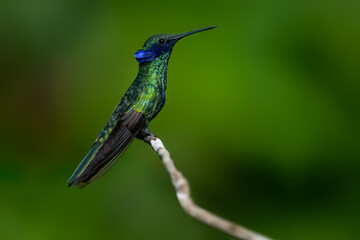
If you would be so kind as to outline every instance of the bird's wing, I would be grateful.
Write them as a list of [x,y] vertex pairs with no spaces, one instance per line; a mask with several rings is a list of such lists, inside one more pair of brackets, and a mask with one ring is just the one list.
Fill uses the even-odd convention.
[[[127,148],[141,129],[145,127],[147,124],[144,114],[130,108],[121,115],[114,128],[104,128],[104,130],[100,132],[92,148],[79,165],[71,177],[68,181],[68,186],[77,185],[81,188],[92,182],[106,172],[113,164],[116,160]],[[108,123],[112,120],[110,119]]]

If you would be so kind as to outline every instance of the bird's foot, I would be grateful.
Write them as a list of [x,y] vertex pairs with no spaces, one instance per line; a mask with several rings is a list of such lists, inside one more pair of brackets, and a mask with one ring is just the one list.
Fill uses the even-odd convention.
[[151,144],[152,139],[153,140],[156,140],[158,138],[154,135],[149,135],[147,136],[143,139],[146,143]]
[[152,140],[156,140],[156,135],[151,132],[148,128],[147,128],[143,130],[136,136],[137,138],[142,140],[149,144],[150,144],[151,139]]

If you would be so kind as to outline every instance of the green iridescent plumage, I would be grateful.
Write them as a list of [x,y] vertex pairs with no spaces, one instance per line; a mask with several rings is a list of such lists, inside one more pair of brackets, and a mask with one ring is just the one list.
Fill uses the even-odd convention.
[[165,103],[166,80],[168,63],[173,47],[178,40],[184,37],[194,33],[214,28],[210,27],[178,35],[172,35],[160,34],[150,37],[145,43],[142,49],[135,53],[136,60],[139,62],[139,71],[135,80],[127,91],[103,129],[98,135],[93,146],[68,181],[69,186],[76,185],[80,188],[85,186],[106,172],[106,171],[126,149],[135,137],[143,140],[147,136],[154,136],[148,129],[148,124],[160,111]]

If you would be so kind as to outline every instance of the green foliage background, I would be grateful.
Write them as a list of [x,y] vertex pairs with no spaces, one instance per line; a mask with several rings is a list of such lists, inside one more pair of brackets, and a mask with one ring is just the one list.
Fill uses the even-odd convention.
[[0,159],[0,237],[5,240],[80,239],[228,239],[230,238],[187,217],[178,205],[172,186],[156,154],[143,142],[135,141],[124,155],[106,175],[82,190],[66,187],[66,181],[86,153],[122,96],[135,77],[138,67],[133,55],[150,35],[161,33],[175,34],[213,25],[219,28],[183,39],[175,47],[169,64],[167,102],[161,113],[151,124],[151,130],[162,139],[179,167],[190,181],[194,198],[202,206],[218,214],[276,239],[302,240],[307,239],[359,239],[358,225],[360,193],[359,188],[359,150],[360,24],[359,1],[177,1],[106,1],[36,0],[26,1],[17,0],[1,2],[0,13],[1,118]]

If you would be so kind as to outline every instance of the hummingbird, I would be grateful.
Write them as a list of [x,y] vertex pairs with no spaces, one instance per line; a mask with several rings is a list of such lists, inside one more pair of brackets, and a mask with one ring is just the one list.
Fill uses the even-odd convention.
[[81,188],[87,185],[104,174],[125,151],[135,138],[144,140],[149,137],[156,137],[148,128],[148,124],[158,114],[165,104],[165,93],[167,85],[167,69],[170,56],[174,46],[179,40],[192,34],[216,28],[213,26],[175,35],[159,34],[152,36],[146,40],[141,50],[135,52],[135,57],[139,64],[139,68],[138,75],[114,110],[111,116],[104,127],[100,132],[90,150],[75,170],[67,183],[69,187],[75,185]]

